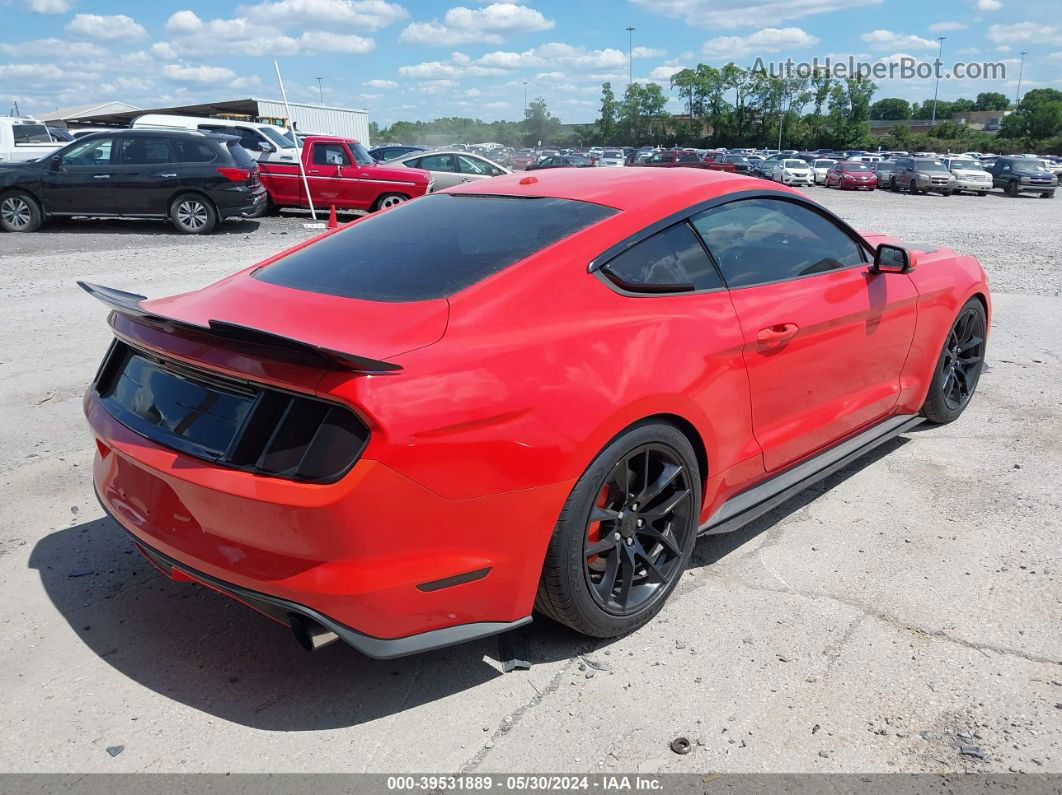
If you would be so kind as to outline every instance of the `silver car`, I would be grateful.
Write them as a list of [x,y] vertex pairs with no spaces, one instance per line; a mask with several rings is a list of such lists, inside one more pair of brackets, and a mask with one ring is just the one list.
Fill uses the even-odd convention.
[[596,166],[601,167],[623,167],[625,164],[625,154],[623,150],[617,149],[604,149],[598,157],[596,162]]
[[420,152],[386,162],[389,167],[396,166],[426,170],[431,173],[436,191],[473,181],[511,173],[509,170],[480,155],[454,150],[455,151]]

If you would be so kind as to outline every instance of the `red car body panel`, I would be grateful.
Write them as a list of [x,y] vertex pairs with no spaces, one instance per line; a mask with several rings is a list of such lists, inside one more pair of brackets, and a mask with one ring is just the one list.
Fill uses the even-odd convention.
[[[708,466],[699,518],[704,522],[730,497],[886,416],[919,411],[942,343],[958,308],[973,294],[989,300],[984,273],[977,261],[943,249],[914,251],[915,269],[907,274],[874,274],[858,266],[788,282],[717,292],[635,297],[613,291],[586,265],[619,241],[672,214],[713,198],[750,190],[769,195],[801,195],[783,186],[706,170],[557,169],[490,180],[490,194],[557,197],[603,204],[621,211],[445,299],[399,303],[357,301],[270,285],[251,277],[258,264],[205,289],[143,304],[153,312],[198,325],[218,319],[402,365],[397,374],[352,374],[245,355],[190,332],[168,332],[120,315],[112,321],[117,336],[132,345],[198,367],[352,406],[372,432],[366,449],[348,474],[332,484],[301,483],[220,467],[155,444],[112,419],[91,387],[85,398],[86,414],[99,446],[93,477],[103,505],[141,542],[208,576],[307,606],[375,638],[398,638],[474,622],[513,622],[530,615],[547,543],[564,501],[593,458],[623,429],[649,416],[671,417],[699,439]],[[488,567],[483,578],[432,592],[418,585]],[[761,337],[760,330],[791,324],[798,330],[787,343]],[[470,183],[448,192],[479,193],[485,189]],[[355,234],[362,220],[327,234]],[[870,246],[892,239],[865,234]]]
[[878,185],[877,175],[873,170],[861,171],[853,171],[846,169],[846,162],[836,164],[827,171],[825,182],[826,187],[838,187],[844,190],[875,190]]
[[[331,137],[308,137],[303,141],[302,156],[307,178],[304,185],[299,165],[287,163],[260,163],[261,179],[267,190],[272,205],[279,207],[309,207],[305,185],[308,183],[314,206],[327,208],[333,204],[337,209],[358,210],[372,210],[381,196],[390,193],[397,193],[412,199],[423,195],[429,191],[430,174],[416,169],[390,167],[375,164],[359,165],[350,148],[356,140]],[[343,147],[349,165],[322,164],[314,162],[314,147],[326,144]]]

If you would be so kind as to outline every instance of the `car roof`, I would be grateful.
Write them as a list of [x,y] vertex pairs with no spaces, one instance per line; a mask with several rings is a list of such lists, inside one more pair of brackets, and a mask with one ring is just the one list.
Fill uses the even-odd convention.
[[77,138],[78,141],[92,140],[97,137],[112,136],[124,137],[134,135],[141,137],[182,137],[200,139],[207,139],[219,141],[238,141],[240,137],[229,134],[180,128],[168,129],[146,128],[116,128],[112,130],[98,130]]
[[629,210],[652,207],[655,213],[662,216],[677,212],[693,204],[725,194],[745,190],[773,190],[781,194],[795,194],[791,188],[732,173],[689,168],[675,169],[632,168],[628,169],[575,169],[537,170],[530,174],[519,172],[482,181],[467,183],[443,191],[451,193],[566,199],[600,204],[621,210]]

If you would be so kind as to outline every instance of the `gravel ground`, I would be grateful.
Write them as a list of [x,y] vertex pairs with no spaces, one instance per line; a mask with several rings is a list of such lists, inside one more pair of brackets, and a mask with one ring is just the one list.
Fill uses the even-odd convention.
[[[37,235],[0,235],[0,408],[0,599],[7,606],[0,621],[1,771],[601,771],[991,771],[1062,772],[1062,559],[1058,473],[1062,465],[1062,286],[1053,253],[1059,250],[1058,200],[844,194],[819,188],[809,192],[855,225],[976,254],[990,270],[996,308],[986,370],[975,401],[960,422],[906,434],[735,534],[702,540],[683,583],[656,621],[628,638],[592,643],[542,619],[530,627],[534,668],[502,675],[494,640],[389,662],[371,661],[338,643],[311,657],[265,618],[205,589],[167,582],[134,552],[94,503],[89,473],[93,447],[80,412],[80,398],[109,340],[103,309],[73,286],[81,278],[157,296],[195,288],[309,236],[296,215],[243,223],[204,239],[179,236],[160,224],[99,222],[58,224]],[[667,747],[680,734],[692,739],[693,752],[679,757]]]

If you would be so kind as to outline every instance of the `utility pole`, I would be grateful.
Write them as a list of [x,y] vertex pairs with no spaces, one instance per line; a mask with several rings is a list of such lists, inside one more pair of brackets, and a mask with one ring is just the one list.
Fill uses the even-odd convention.
[[1023,51],[1020,53],[1021,59],[1019,73],[1015,97],[1015,105],[1018,104],[1020,96],[1020,90],[1023,72],[1024,61],[1027,51]]
[[323,77],[318,76],[316,79],[319,85],[320,104],[323,105]]
[[633,82],[632,76],[633,72],[632,59],[632,51],[633,31],[637,29],[632,26],[627,26],[626,29],[629,35],[628,59],[629,67],[629,75],[628,86]]
[[937,108],[937,101],[939,85],[939,74],[941,63],[942,45],[946,37],[940,35],[937,40],[939,44],[938,55],[935,66],[936,77],[934,93],[934,97],[931,124],[935,123]]

